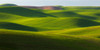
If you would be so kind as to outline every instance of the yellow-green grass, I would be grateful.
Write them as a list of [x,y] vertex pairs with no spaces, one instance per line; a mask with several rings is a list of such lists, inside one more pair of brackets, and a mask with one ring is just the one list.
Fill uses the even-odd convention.
[[100,8],[100,6],[64,6],[63,8],[66,10],[79,10],[83,11],[84,10],[99,10]]
[[97,21],[98,20],[99,22],[100,18],[100,9],[99,11],[95,11],[91,12],[93,11],[85,12],[78,12],[78,14],[89,16],[95,17]]
[[[88,19],[98,19],[99,20],[100,19],[99,16],[100,16],[100,10],[96,8],[100,8],[100,7],[92,7],[92,8],[94,8],[94,9],[91,9],[91,7],[81,7],[79,6],[79,7],[76,7],[76,8],[72,6],[72,7],[66,7],[66,10],[46,10],[42,12],[48,13],[48,14],[51,14],[57,16],[57,17],[83,17],[83,18],[88,18]],[[69,8],[73,8],[69,10]],[[84,9],[84,8],[87,8],[87,9]],[[90,8],[89,10],[88,8]],[[73,10],[74,8],[75,10]],[[80,8],[79,7],[80,7]],[[68,9],[67,9],[68,8]]]
[[49,13],[47,13],[58,17],[78,17],[90,19],[97,19],[94,17],[85,15],[79,14],[73,11],[58,11]]
[[82,18],[76,18],[78,17],[72,18],[73,17],[68,17],[62,18],[64,17],[58,18],[50,17],[46,17],[44,18],[31,18],[23,20],[18,21],[15,23],[17,23],[28,26],[33,27],[37,27],[46,28],[51,29],[49,28],[54,29],[68,29],[73,28],[86,27],[93,26],[100,25],[100,23],[95,21],[90,20]]
[[[56,31],[61,33],[56,34],[58,33],[55,32],[54,34],[52,31],[47,32],[49,33],[45,32],[36,32],[22,31],[10,30],[4,29],[0,29],[0,41],[1,39],[0,44],[0,49],[3,50],[100,50],[100,49],[99,45],[100,46],[99,42],[100,44],[100,39],[96,37],[88,36],[88,34],[85,34],[85,36],[75,35],[73,35],[75,31],[72,30],[68,31],[66,30]],[[80,30],[82,31],[82,30],[84,31],[86,29],[87,30],[91,30],[89,26],[88,28],[87,26],[87,28],[83,28],[79,29]],[[98,27],[97,28],[99,27],[99,31],[100,30],[100,26],[97,26],[95,27],[91,27],[92,28],[96,29],[94,28]],[[77,29],[73,29],[77,31],[76,32],[80,34]],[[69,32],[71,31],[72,33],[70,34]],[[85,31],[85,33],[86,32],[88,31]]]
[[[100,36],[100,26],[91,26],[93,27],[88,27],[80,28],[68,29],[59,30],[49,31],[43,31],[43,32],[48,33],[55,34],[53,33],[60,34],[71,35],[75,36],[79,35],[77,36],[91,36],[91,37]],[[96,37],[96,38],[97,38],[98,37]]]
[[0,21],[11,21],[21,19],[19,20],[24,19],[28,17],[25,17],[17,15],[5,13],[0,12]]

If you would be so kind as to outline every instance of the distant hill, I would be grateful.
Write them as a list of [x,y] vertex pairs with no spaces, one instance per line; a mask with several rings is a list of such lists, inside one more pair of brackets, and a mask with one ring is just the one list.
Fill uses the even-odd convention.
[[98,9],[99,11],[100,7],[100,6],[66,6],[62,7],[66,10],[75,9],[84,9],[82,10],[86,9],[88,10],[91,9],[96,9],[94,10]]
[[0,6],[18,6],[15,4],[1,4]]

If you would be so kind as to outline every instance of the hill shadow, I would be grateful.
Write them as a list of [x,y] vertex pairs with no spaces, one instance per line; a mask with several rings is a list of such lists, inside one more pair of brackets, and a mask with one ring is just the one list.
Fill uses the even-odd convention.
[[78,26],[83,27],[93,26],[97,26],[100,25],[100,23],[90,20],[86,19],[78,19],[77,24]]
[[[7,34],[0,34],[0,41],[1,39],[0,44],[0,49],[5,50],[10,50],[8,49],[13,50],[42,50],[40,49],[47,50],[58,50],[67,49],[72,49],[67,47],[69,46],[63,46],[66,44],[62,43],[62,41],[58,39],[56,39],[48,38],[44,36],[39,35],[41,36],[37,36],[33,35],[35,36],[21,35]],[[61,41],[62,44],[60,44]],[[59,45],[58,46],[58,44],[59,44]]]
[[17,30],[30,31],[38,31],[38,29],[31,27],[26,26],[14,23],[4,22],[0,22],[0,28],[6,29]]
[[100,16],[100,13],[98,13],[94,15],[99,16]]
[[[0,41],[1,39],[0,44],[0,49],[3,50],[42,50],[40,49],[45,50],[78,50],[76,49],[80,50],[83,49],[84,50],[88,50],[88,49],[91,50],[91,48],[95,48],[95,46],[97,50],[97,47],[99,47],[100,45],[97,46],[97,45],[98,44],[90,41],[88,41],[84,39],[74,38],[70,36],[66,37],[68,36],[60,36],[62,37],[58,39],[52,38],[50,38],[46,36],[38,35],[31,35],[33,36],[25,35],[19,35],[9,34],[7,34],[11,32],[9,32],[6,34],[0,34]],[[84,44],[86,47],[83,47]],[[89,48],[87,49],[87,45]],[[92,46],[94,47],[91,47]],[[100,48],[98,48],[99,49],[100,49]]]
[[64,12],[60,12],[50,13],[53,15],[60,17],[80,17],[90,19],[98,19],[95,17],[89,16],[77,14],[77,13],[70,11],[66,11]]
[[21,7],[1,7],[0,10],[0,12],[12,14],[23,16],[28,17],[43,17],[52,16],[54,15],[47,14],[37,10],[33,10]]

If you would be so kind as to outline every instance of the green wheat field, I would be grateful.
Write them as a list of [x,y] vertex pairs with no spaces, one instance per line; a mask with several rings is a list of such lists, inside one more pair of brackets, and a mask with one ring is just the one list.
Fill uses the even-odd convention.
[[14,6],[10,7],[0,7],[0,50],[100,50],[100,7],[98,6],[67,6],[61,7],[64,9],[62,10],[49,10],[31,9],[25,8]]

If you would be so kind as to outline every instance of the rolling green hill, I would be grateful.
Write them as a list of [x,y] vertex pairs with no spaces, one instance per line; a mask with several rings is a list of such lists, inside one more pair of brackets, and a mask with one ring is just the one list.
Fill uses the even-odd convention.
[[13,6],[15,7],[0,7],[0,12],[12,14],[23,16],[28,17],[44,17],[51,16],[53,15],[46,14],[42,12],[36,10],[26,9],[28,8],[17,7]]
[[100,6],[64,6],[63,8],[66,10],[73,10],[78,11],[82,11],[87,10],[85,11],[92,10],[100,10]]
[[96,18],[92,16],[88,16],[75,13],[77,12],[71,11],[60,11],[56,12],[52,12],[48,14],[50,14],[58,17],[78,17],[90,19],[96,19]]
[[97,19],[95,20],[100,20],[100,10],[96,10],[98,11],[94,11],[84,12],[78,12],[78,14],[89,16],[95,17]]
[[0,12],[0,21],[11,21],[20,19],[24,19],[27,18],[22,16],[16,15],[5,13]]
[[34,28],[22,25],[14,23],[6,22],[0,22],[0,29],[9,29],[14,30],[18,30],[31,31],[39,31],[35,28]]
[[100,26],[91,26],[93,27],[88,27],[80,28],[68,29],[59,30],[47,31],[43,31],[46,33],[52,32],[50,33],[52,34],[56,33],[57,34],[61,34],[72,35],[77,36],[77,35],[81,37],[81,36],[85,36],[89,37],[89,36],[93,37],[98,38],[99,35],[100,37]]
[[[60,33],[56,33],[56,32],[53,33],[52,31],[50,32],[51,31],[47,32],[33,32],[23,31],[9,30],[1,29],[0,32],[0,41],[1,39],[0,44],[1,44],[0,47],[1,50],[98,50],[100,49],[99,45],[100,47],[100,39],[96,37],[92,36],[93,37],[89,36],[86,36],[89,34],[85,34],[85,36],[75,35],[74,36],[74,32],[76,32],[80,34],[78,29],[74,29],[70,31],[66,30],[64,30],[63,29],[62,34],[61,31],[57,31],[57,32],[61,32]],[[86,30],[93,30],[89,27],[85,28],[84,29],[82,27],[81,31],[84,30],[82,31],[86,32],[88,31],[83,31]],[[94,27],[96,29],[95,32],[97,29],[98,28],[98,30],[100,30],[100,26],[98,27]],[[94,33],[96,34],[98,32]],[[99,37],[100,35],[100,34],[98,35]],[[69,33],[70,32],[72,33]]]
[[100,25],[100,23],[90,20],[82,18],[70,18],[72,17],[68,18],[69,17],[65,18],[59,18],[47,17],[48,18],[44,17],[46,18],[37,18],[31,19],[21,20],[20,22],[16,22],[23,25],[31,26],[32,28],[32,26],[37,27],[49,28],[56,29],[64,29],[73,28],[84,27],[93,26]]

